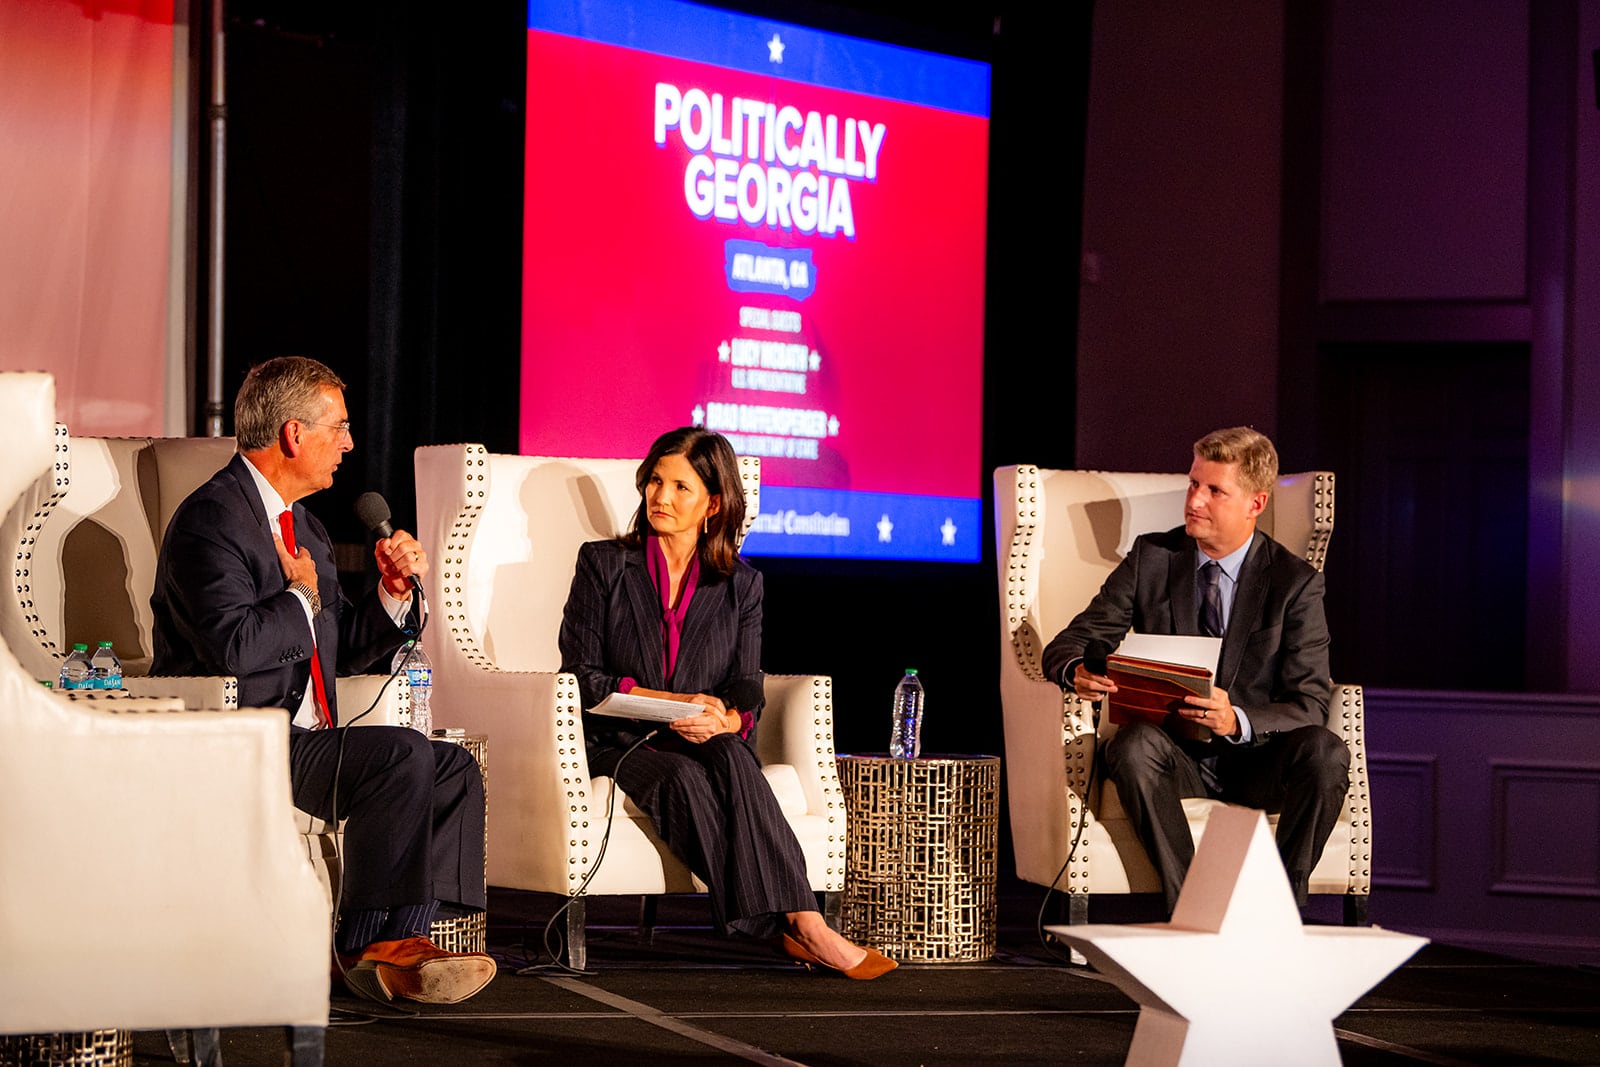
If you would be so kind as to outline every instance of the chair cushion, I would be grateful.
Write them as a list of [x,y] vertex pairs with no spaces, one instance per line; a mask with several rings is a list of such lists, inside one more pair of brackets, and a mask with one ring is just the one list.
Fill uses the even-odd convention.
[[762,767],[763,772],[779,803],[780,810],[791,822],[807,813],[808,806],[798,772],[794,766],[787,764],[769,764]]

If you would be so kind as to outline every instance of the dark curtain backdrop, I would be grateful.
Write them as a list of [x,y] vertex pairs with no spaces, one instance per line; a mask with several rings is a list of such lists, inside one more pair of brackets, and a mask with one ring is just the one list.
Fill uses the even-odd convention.
[[[230,399],[249,364],[275,354],[300,353],[324,359],[346,377],[356,444],[333,489],[311,502],[340,542],[363,542],[349,505],[366,488],[385,493],[401,526],[414,517],[411,452],[419,444],[476,440],[495,452],[516,450],[525,29],[522,4],[497,2],[449,10],[417,4],[291,4],[255,0],[228,4],[229,159],[226,393]],[[772,2],[747,10],[993,61],[984,468],[1018,461],[1070,467],[1089,4],[1004,12],[962,5],[930,12],[910,3],[851,8]],[[886,750],[892,690],[904,667],[919,666],[930,692],[925,751],[1003,751],[997,688],[998,612],[992,542],[983,564],[934,566],[758,561],[769,581],[764,662],[771,671],[828,673],[835,679],[837,744],[841,751]]]

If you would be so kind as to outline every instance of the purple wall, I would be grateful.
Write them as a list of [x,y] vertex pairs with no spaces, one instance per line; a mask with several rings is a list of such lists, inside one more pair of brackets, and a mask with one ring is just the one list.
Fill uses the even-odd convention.
[[1528,14],[1521,5],[1500,0],[1413,2],[1398,4],[1329,3],[1325,29],[1322,124],[1322,300],[1446,300],[1525,297],[1528,82]]
[[[1084,262],[1078,343],[1077,464],[1086,468],[1162,471],[1187,468],[1189,444],[1216,426],[1247,422],[1273,434],[1276,418],[1283,15],[1272,0],[1245,0],[1232,5],[1113,3],[1095,5],[1084,188]],[[1220,377],[1231,384],[1224,393],[1212,387]]]
[[1582,963],[1600,960],[1600,772],[1600,697],[1370,690],[1365,695],[1374,834],[1373,923],[1450,943],[1551,962]]
[[[1433,343],[1523,345],[1529,366],[1525,695],[1375,689],[1366,694],[1377,858],[1374,920],[1447,940],[1543,959],[1600,961],[1600,611],[1593,606],[1600,583],[1600,121],[1591,51],[1600,40],[1600,1],[1327,0],[1311,7],[1256,1],[1204,11],[1115,0],[1096,5],[1086,154],[1077,410],[1080,468],[1181,470],[1188,442],[1213,426],[1246,421],[1295,444],[1283,458],[1295,470],[1320,440],[1360,434],[1362,412],[1327,410],[1327,344],[1358,354]],[[1352,501],[1340,500],[1340,525],[1363,521]],[[1400,576],[1407,563],[1380,549],[1374,558]],[[1462,558],[1460,573],[1493,560]]]
[[1572,312],[1569,357],[1564,361],[1567,373],[1564,463],[1562,471],[1565,574],[1558,603],[1551,606],[1566,618],[1567,687],[1575,691],[1600,692],[1600,610],[1596,607],[1600,581],[1600,102],[1589,50],[1600,41],[1600,1],[1587,0],[1579,5],[1579,31],[1571,44],[1577,77],[1576,93],[1575,168],[1573,275],[1569,284]]

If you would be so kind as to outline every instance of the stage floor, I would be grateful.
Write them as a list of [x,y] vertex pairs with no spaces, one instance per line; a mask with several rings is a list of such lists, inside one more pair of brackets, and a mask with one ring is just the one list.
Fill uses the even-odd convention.
[[[591,900],[588,976],[516,972],[540,960],[543,925],[559,901],[543,895],[491,890],[491,946],[502,967],[491,987],[466,1004],[387,1012],[338,991],[326,1046],[328,1064],[613,1064],[796,1063],[812,1065],[1043,1064],[1116,1065],[1124,1061],[1137,1016],[1135,1004],[1092,972],[1058,963],[1033,935],[1041,890],[1002,882],[998,956],[983,964],[906,966],[870,984],[808,973],[763,946],[712,935],[702,898],[663,899],[653,944],[642,944],[636,926],[638,900]],[[1339,1050],[1347,1065],[1600,1064],[1600,971],[1528,963],[1431,944],[1336,1020]],[[223,1032],[224,1062],[231,1066],[282,1063],[281,1030],[232,1030]],[[172,1063],[162,1035],[135,1035],[136,1064]],[[1240,1002],[1239,1025],[1249,1026],[1251,1005]],[[1095,914],[1097,922],[1126,917]]]

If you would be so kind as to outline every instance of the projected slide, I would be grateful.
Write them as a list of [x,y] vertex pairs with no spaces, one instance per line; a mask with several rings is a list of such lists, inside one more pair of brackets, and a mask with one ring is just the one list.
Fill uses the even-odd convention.
[[527,455],[638,456],[665,429],[692,423],[725,433],[740,453],[762,457],[761,513],[744,549],[750,554],[967,561],[980,559],[982,355],[989,84],[988,65],[670,0],[531,0],[528,24],[528,84],[520,449]]

